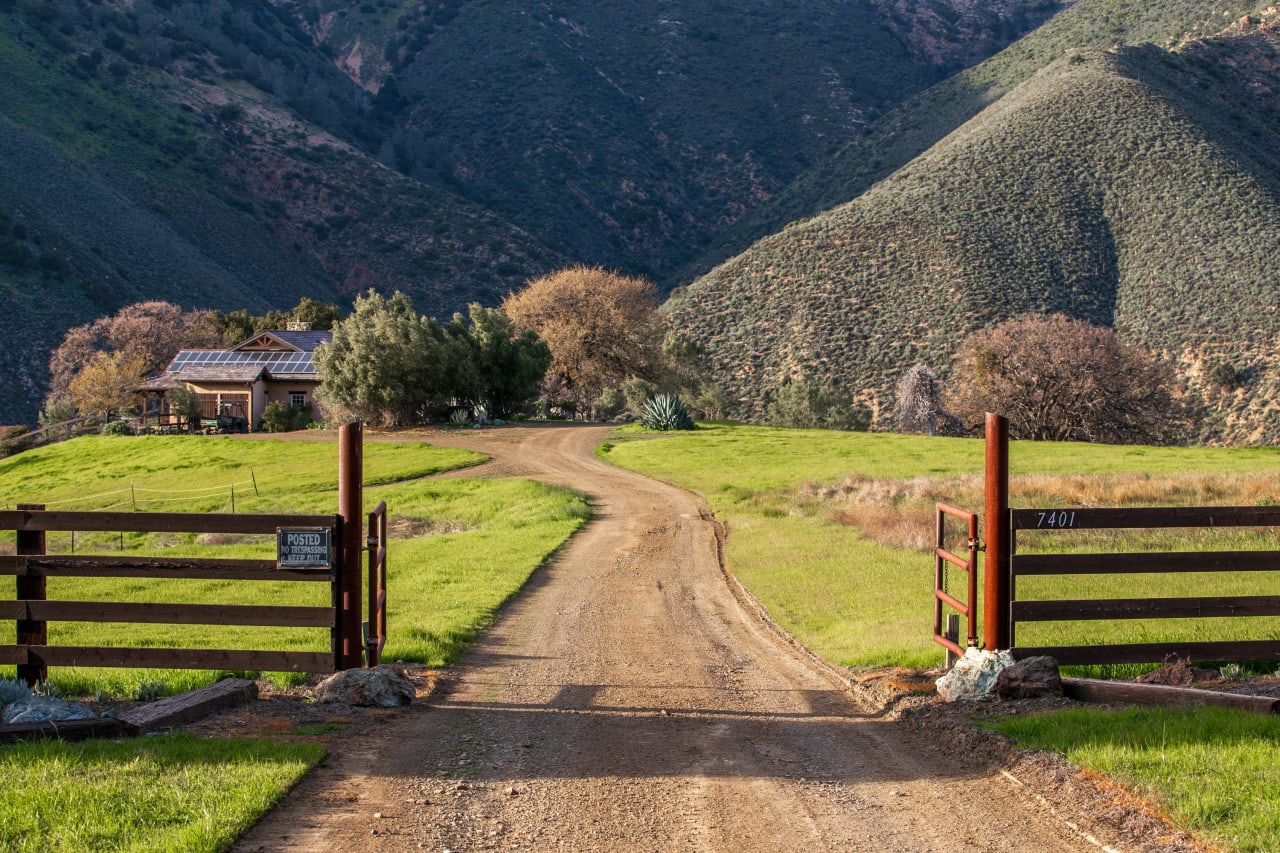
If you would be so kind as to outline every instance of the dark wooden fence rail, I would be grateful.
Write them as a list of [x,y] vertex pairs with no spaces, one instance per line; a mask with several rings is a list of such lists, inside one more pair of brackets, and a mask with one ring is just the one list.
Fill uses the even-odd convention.
[[[17,532],[16,555],[0,557],[0,574],[17,576],[17,600],[0,604],[0,617],[17,622],[17,643],[0,646],[0,663],[18,665],[20,677],[31,683],[47,679],[47,666],[142,667],[276,671],[331,672],[341,667],[340,605],[341,595],[338,562],[327,568],[278,568],[275,560],[118,557],[44,554],[46,531],[92,531],[275,534],[281,528],[328,528],[331,543],[342,542],[341,515],[276,515],[45,511],[31,506],[13,511],[0,511],[0,529]],[[332,606],[325,607],[210,604],[135,603],[46,600],[47,577],[121,577],[324,582],[332,584]],[[328,652],[297,651],[54,646],[47,643],[47,623],[53,621],[234,625],[330,628],[332,646]],[[385,640],[385,617],[381,624]]]
[[1042,554],[1016,554],[1016,537],[1019,530],[1041,531],[1134,528],[1154,529],[1171,528],[1280,527],[1280,507],[1180,507],[1170,508],[1062,509],[1022,509],[1009,512],[1011,539],[1010,578],[1010,639],[1015,657],[1049,654],[1065,665],[1158,662],[1172,656],[1197,661],[1280,659],[1280,640],[1151,643],[1074,646],[1019,647],[1016,642],[1016,624],[1023,622],[1189,618],[1201,617],[1280,616],[1280,596],[1217,596],[1128,599],[1097,599],[1018,601],[1017,578],[1032,576],[1160,573],[1280,571],[1280,551],[1244,551]]

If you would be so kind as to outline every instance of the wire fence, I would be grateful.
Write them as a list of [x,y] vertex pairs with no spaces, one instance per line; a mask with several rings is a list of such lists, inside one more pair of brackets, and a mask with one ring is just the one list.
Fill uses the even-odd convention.
[[[138,486],[132,482],[126,487],[73,498],[42,502],[46,510],[101,511],[119,510],[181,512],[184,505],[196,512],[237,512],[237,498],[260,495],[258,480],[251,468],[248,479],[227,483],[188,489],[155,489]],[[59,542],[55,544],[53,535],[49,534],[48,553],[75,553],[77,549],[77,536],[73,530],[58,537]],[[108,534],[113,548],[123,551],[126,547],[125,534]],[[6,500],[3,505],[5,510],[15,510],[17,504],[31,502]],[[82,536],[80,542],[81,547],[89,543],[85,540],[103,538]],[[220,496],[222,501],[213,504]]]
[[[237,493],[242,497],[249,495],[259,496],[259,489],[255,474],[251,469],[247,480],[190,489],[154,489],[137,486],[132,482],[126,487],[85,496],[44,502],[45,509],[96,511],[127,509],[135,511],[163,510],[168,511],[181,511],[181,505],[200,506],[202,511],[236,511]],[[226,500],[211,508],[210,501],[224,495]],[[6,501],[3,507],[7,510],[15,508],[13,501]]]

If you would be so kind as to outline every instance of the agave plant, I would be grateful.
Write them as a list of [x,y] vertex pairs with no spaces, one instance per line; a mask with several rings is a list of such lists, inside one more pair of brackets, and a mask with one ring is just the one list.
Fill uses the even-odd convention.
[[646,400],[640,414],[642,425],[648,429],[661,431],[676,430],[691,430],[695,428],[693,420],[683,402],[676,395],[662,394]]
[[4,678],[0,680],[0,706],[6,705],[19,700],[24,699],[32,695],[31,691],[25,682],[13,679]]

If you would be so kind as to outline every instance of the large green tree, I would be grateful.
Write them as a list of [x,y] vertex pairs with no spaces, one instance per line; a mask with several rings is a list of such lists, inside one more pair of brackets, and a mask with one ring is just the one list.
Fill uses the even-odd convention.
[[314,358],[323,379],[317,396],[331,414],[357,418],[385,427],[402,426],[426,420],[434,407],[447,405],[452,399],[469,396],[473,374],[468,343],[443,329],[436,320],[417,315],[408,296],[398,291],[388,299],[372,291],[356,300],[353,314],[335,323],[332,342],[318,348]]
[[453,327],[460,331],[464,329],[471,348],[475,380],[475,399],[493,418],[508,418],[538,396],[540,386],[552,359],[549,347],[531,330],[520,331],[501,309],[487,308],[473,302],[469,307],[469,323],[460,315],[455,315]]

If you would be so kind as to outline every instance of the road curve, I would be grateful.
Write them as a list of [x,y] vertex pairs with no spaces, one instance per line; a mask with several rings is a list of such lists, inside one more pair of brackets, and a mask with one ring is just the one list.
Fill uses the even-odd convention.
[[948,754],[942,738],[928,740],[861,706],[834,675],[778,636],[737,593],[722,569],[716,525],[699,498],[684,491],[604,464],[592,452],[607,432],[602,428],[560,427],[473,431],[430,441],[487,452],[494,460],[460,476],[529,476],[578,488],[590,496],[597,515],[532,582],[449,676],[446,687],[430,704],[391,719],[383,729],[331,758],[235,847],[237,851],[530,850],[619,851],[1068,851],[1097,849],[998,773]]

